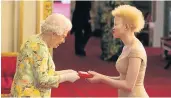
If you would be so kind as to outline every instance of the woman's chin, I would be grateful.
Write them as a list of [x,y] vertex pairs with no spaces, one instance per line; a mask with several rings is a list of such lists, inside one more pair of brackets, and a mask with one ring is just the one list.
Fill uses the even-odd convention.
[[120,38],[116,35],[113,35],[114,38]]
[[56,48],[60,46],[58,45],[57,45],[52,48]]

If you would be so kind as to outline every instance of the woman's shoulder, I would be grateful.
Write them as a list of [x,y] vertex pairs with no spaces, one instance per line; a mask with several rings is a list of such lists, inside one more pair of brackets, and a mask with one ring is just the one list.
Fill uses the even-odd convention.
[[32,42],[35,41],[35,42],[39,41],[39,35],[37,34],[35,35],[33,35],[28,38],[28,41]]
[[132,47],[132,51],[136,51],[134,52],[139,51],[141,52],[145,50],[145,49],[142,43],[137,39],[136,39],[133,44]]
[[134,54],[144,56],[146,56],[146,52],[144,47],[142,43],[137,39],[132,46],[130,54]]
[[30,45],[32,43],[39,44],[43,46],[47,46],[46,45],[43,40],[39,37],[39,34],[35,34],[37,35],[33,35],[29,37],[28,42],[30,42]]
[[138,40],[133,46],[130,53],[129,53],[128,57],[131,58],[138,58],[142,59],[145,65],[146,65],[147,59],[147,55],[144,47],[142,43]]
[[23,44],[21,48],[21,49],[25,47],[23,46],[28,46],[24,48],[28,48],[31,47],[29,48],[34,47],[40,47],[44,48],[42,47],[47,48],[47,45],[42,41],[38,35],[33,35],[29,37]]

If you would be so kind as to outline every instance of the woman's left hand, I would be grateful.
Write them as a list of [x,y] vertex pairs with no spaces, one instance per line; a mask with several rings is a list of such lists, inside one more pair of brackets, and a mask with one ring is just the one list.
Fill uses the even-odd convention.
[[56,74],[59,75],[65,74],[75,72],[77,71],[71,69],[67,69],[67,70],[56,71]]
[[88,78],[87,80],[92,83],[97,83],[102,82],[102,81],[105,76],[101,74],[94,71],[88,71],[88,73],[93,75],[93,77],[92,78]]

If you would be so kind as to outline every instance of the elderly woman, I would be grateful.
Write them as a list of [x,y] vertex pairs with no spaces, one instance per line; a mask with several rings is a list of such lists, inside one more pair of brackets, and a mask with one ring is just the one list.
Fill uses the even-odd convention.
[[48,17],[47,18],[41,27],[42,34],[35,35],[29,38],[22,46],[19,53],[18,58],[16,70],[11,90],[11,95],[14,97],[50,97],[51,95],[51,88],[55,87],[56,88],[58,87],[59,83],[65,82],[66,81],[73,82],[79,79],[80,78],[77,73],[77,72],[73,70],[69,70],[55,71],[55,66],[51,56],[49,52],[48,48],[57,48],[60,44],[65,42],[65,38],[72,27],[70,20],[68,19],[64,16],[60,14],[53,14]]
[[112,15],[115,17],[114,20],[113,36],[116,38],[117,38],[121,39],[124,44],[124,47],[121,54],[118,59],[116,63],[116,68],[120,75],[121,76],[115,77],[114,77],[103,75],[94,71],[89,71],[89,73],[94,75],[94,77],[89,79],[88,80],[93,83],[97,82],[101,82],[109,85],[113,87],[115,87],[119,89],[118,92],[119,97],[148,97],[148,95],[144,87],[144,80],[147,63],[147,59],[146,52],[141,42],[135,37],[135,33],[140,31],[144,26],[144,20],[142,12],[136,8],[132,6],[128,5],[121,5],[112,11]]

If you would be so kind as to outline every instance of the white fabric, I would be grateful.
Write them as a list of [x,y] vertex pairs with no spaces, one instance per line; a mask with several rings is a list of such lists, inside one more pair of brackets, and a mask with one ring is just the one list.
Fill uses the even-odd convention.
[[60,75],[63,74],[75,72],[77,72],[71,69],[68,69],[66,70],[55,71],[58,72],[56,73]]
[[67,81],[72,82],[72,83],[81,78],[79,77],[77,72],[70,72],[72,73],[61,74],[60,77],[60,81],[59,82],[61,83]]

